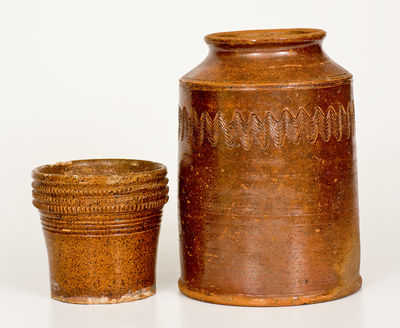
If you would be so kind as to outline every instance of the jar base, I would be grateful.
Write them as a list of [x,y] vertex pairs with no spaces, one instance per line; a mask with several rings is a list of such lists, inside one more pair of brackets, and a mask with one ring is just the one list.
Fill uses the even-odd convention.
[[287,298],[283,297],[268,297],[252,296],[240,294],[235,294],[231,295],[227,294],[218,294],[207,292],[207,291],[190,287],[179,279],[178,283],[180,291],[187,296],[194,299],[206,302],[227,305],[257,307],[269,307],[290,306],[310,304],[331,301],[348,296],[356,292],[361,288],[362,282],[361,276],[359,276],[350,283],[332,290],[327,293],[309,295],[295,296]]
[[101,297],[81,296],[66,296],[56,295],[52,294],[51,297],[56,300],[67,303],[80,304],[114,304],[118,303],[129,302],[143,299],[151,296],[155,294],[156,290],[155,286],[153,286],[144,288],[134,292],[130,292],[120,297],[116,298],[105,296]]

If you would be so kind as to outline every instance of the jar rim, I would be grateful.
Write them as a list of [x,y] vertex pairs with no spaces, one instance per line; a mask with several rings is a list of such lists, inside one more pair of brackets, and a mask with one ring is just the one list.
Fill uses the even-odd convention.
[[223,46],[232,46],[255,45],[266,44],[307,42],[309,41],[322,40],[326,34],[325,30],[312,28],[288,28],[286,29],[272,29],[250,30],[223,32],[214,33],[206,35],[205,38],[206,43]]

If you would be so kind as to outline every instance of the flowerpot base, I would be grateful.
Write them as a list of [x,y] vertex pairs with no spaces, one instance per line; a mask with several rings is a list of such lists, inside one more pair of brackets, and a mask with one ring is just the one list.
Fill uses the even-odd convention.
[[216,294],[208,292],[204,290],[189,287],[181,280],[178,281],[179,288],[182,293],[191,298],[202,301],[212,303],[227,305],[241,306],[258,307],[288,306],[301,305],[325,302],[345,297],[354,293],[360,289],[362,284],[361,276],[358,276],[353,282],[329,291],[326,293],[301,296],[295,296],[287,298],[283,297],[260,297],[238,294],[231,295],[227,294]]
[[68,297],[70,296],[51,295],[52,298],[59,301],[67,303],[82,304],[113,304],[118,303],[129,302],[143,299],[151,296],[155,294],[156,290],[155,286],[150,286],[152,287],[147,287],[140,290],[134,292],[130,292],[120,297],[115,298],[106,296],[101,297],[81,296],[76,296]]

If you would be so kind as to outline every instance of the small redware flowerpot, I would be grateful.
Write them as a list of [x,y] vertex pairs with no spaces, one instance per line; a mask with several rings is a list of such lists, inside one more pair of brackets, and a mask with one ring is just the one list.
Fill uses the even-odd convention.
[[95,159],[74,161],[41,166],[33,170],[33,203],[39,210],[48,252],[52,298],[68,303],[91,304],[115,303],[132,301],[149,297],[155,293],[155,268],[160,222],[163,206],[168,201],[167,172],[165,165],[148,161],[119,159]]

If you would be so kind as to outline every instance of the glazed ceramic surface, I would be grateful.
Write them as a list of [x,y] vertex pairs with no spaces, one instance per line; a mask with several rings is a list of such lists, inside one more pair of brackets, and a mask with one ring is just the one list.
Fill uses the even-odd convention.
[[33,171],[33,203],[39,210],[48,252],[50,272],[51,290],[52,297],[65,302],[86,304],[107,303],[114,303],[137,300],[155,294],[155,264],[162,207],[168,200],[168,191],[165,165],[146,161],[107,159],[74,161],[42,166]]
[[360,253],[352,80],[352,75],[329,58],[320,47],[325,31],[314,29],[286,29],[219,33],[208,35],[205,39],[210,49],[208,57],[199,65],[180,80],[179,131],[179,193],[181,272],[179,287],[184,294],[199,300],[232,305],[265,306],[297,305],[332,300],[354,293],[362,286],[359,271]]

